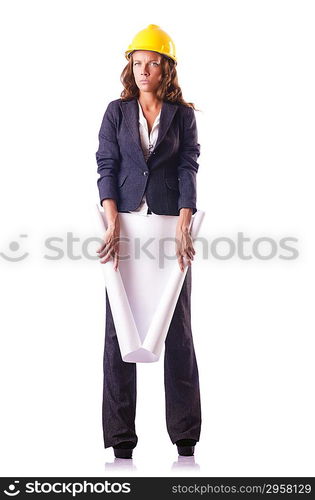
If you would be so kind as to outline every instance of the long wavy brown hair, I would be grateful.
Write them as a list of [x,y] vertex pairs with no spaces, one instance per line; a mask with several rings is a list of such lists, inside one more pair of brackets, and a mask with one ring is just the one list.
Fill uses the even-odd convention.
[[[190,102],[186,102],[183,98],[181,89],[178,83],[178,78],[175,61],[161,54],[162,80],[156,94],[157,98],[179,104],[182,104],[195,110],[197,109],[194,104]],[[120,80],[124,88],[120,95],[121,99],[126,100],[139,97],[139,89],[135,81],[133,73],[133,53],[131,53],[127,64],[121,73]]]

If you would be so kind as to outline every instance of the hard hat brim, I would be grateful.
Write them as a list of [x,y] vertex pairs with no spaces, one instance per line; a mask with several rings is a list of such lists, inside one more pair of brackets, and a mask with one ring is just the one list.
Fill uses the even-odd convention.
[[136,51],[137,50],[142,50],[154,52],[159,54],[162,55],[168,59],[172,60],[176,65],[177,63],[177,61],[175,57],[156,50],[152,50],[152,48],[148,48],[140,47],[138,48],[133,48],[132,50],[128,50],[125,52],[125,56],[127,60],[129,60],[132,53]]

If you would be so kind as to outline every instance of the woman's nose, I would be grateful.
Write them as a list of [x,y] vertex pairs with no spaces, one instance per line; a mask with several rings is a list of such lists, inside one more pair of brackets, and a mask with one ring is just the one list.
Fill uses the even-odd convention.
[[148,75],[148,71],[147,68],[143,68],[141,72],[141,75]]

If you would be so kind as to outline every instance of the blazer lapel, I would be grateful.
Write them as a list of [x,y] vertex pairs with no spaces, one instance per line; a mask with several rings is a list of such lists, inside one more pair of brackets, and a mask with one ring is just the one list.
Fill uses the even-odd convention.
[[163,140],[168,130],[171,125],[173,118],[178,108],[178,105],[163,100],[160,118],[158,138],[155,146],[155,150]]
[[[139,112],[137,99],[133,98],[132,100],[125,101],[121,100],[121,109],[129,131],[132,138],[136,146],[139,156],[143,162],[147,165],[142,150],[139,129]],[[155,150],[163,140],[170,126],[174,116],[178,108],[178,105],[163,100],[161,111],[158,136],[155,148]],[[143,170],[143,165],[139,165]],[[154,165],[152,165],[153,169]]]
[[143,155],[140,139],[139,128],[139,113],[137,99],[133,99],[128,101],[121,101],[121,107],[124,118],[131,136],[137,148],[141,153],[142,157]]

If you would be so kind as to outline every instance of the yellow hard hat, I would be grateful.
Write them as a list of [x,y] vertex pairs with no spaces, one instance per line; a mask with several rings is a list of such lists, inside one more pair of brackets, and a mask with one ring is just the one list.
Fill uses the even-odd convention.
[[158,26],[151,23],[148,27],[140,31],[136,34],[128,48],[125,52],[125,56],[128,60],[131,53],[136,50],[148,50],[160,53],[170,58],[177,64],[176,55],[176,51],[174,43],[168,34],[164,31]]

